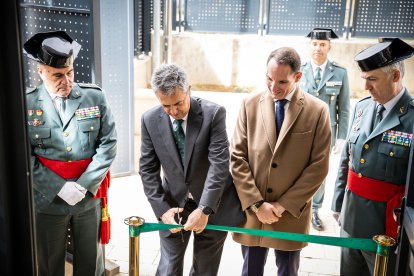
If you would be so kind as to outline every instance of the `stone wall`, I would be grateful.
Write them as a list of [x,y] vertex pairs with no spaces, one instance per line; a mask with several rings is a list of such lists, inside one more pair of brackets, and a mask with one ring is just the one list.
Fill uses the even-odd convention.
[[[174,34],[172,41],[172,62],[179,64],[187,71],[191,83],[197,85],[215,85],[230,86],[253,87],[257,90],[264,89],[267,56],[272,50],[284,46],[294,47],[299,53],[303,61],[309,58],[309,39],[302,37],[272,36],[244,35],[205,34],[185,33]],[[332,47],[329,58],[347,68],[350,81],[351,92],[360,92],[364,90],[363,84],[357,64],[354,60],[354,56],[360,51],[376,43],[376,39],[354,40],[337,39],[332,41]],[[140,62],[135,71],[136,81],[136,87],[149,87],[150,73],[150,57],[149,59]],[[414,94],[414,57],[406,61],[406,73],[403,81],[405,86]],[[414,41],[409,41],[410,45],[414,45]]]

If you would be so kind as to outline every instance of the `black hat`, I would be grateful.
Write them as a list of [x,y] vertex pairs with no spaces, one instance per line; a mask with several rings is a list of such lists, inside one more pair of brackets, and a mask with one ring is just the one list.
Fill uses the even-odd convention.
[[312,39],[321,40],[326,40],[335,39],[339,37],[334,33],[335,32],[331,29],[327,28],[315,28],[305,37],[308,37]]
[[414,48],[398,38],[379,38],[379,43],[372,46],[358,53],[355,57],[355,61],[357,61],[359,66],[363,72],[369,71],[390,65],[398,62],[408,58],[414,55]]
[[24,45],[24,52],[27,56],[29,58],[46,65],[57,68],[62,68],[69,67],[77,56],[81,48],[81,45],[72,39],[66,32],[62,31],[52,31],[54,32],[38,33],[31,37]]

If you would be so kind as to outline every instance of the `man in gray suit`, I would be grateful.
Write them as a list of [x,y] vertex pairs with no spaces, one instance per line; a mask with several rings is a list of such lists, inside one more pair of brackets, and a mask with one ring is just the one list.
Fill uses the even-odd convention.
[[[303,76],[300,83],[303,90],[320,99],[327,103],[329,107],[332,135],[331,142],[331,146],[333,153],[340,153],[342,149],[348,130],[350,102],[348,77],[346,69],[342,67],[335,62],[328,59],[328,55],[331,48],[330,40],[338,37],[331,29],[321,28],[314,28],[308,35],[311,39],[310,44],[311,56],[311,60],[302,64],[301,69]],[[324,229],[323,223],[318,214],[318,210],[322,205],[325,192],[325,179],[313,197],[312,208],[312,218],[311,220],[313,228],[320,231]]]
[[180,228],[160,232],[161,257],[156,275],[182,275],[184,255],[192,230],[194,234],[194,242],[193,263],[190,275],[217,275],[224,242],[226,238],[226,232],[203,230],[208,222],[214,224],[228,224],[242,214],[241,207],[229,171],[229,154],[225,120],[226,112],[223,107],[211,102],[192,96],[185,72],[175,64],[162,66],[156,69],[152,78],[152,88],[161,104],[144,113],[141,120],[141,155],[139,169],[145,193],[157,218],[167,224],[176,224],[178,219],[184,226],[184,232]]
[[25,53],[29,58],[38,62],[38,73],[43,82],[40,86],[28,90],[26,97],[28,132],[31,149],[31,162],[33,173],[33,182],[36,218],[36,232],[39,275],[64,275],[67,238],[67,230],[70,222],[72,231],[74,275],[104,275],[104,262],[100,241],[104,241],[101,230],[109,223],[105,206],[106,201],[100,198],[106,198],[105,192],[109,184],[109,168],[115,157],[117,140],[113,115],[103,92],[97,85],[74,83],[74,71],[73,62],[82,47],[64,31],[44,33],[37,33],[24,44]]
[[[402,83],[404,72],[404,65],[403,60],[414,54],[414,48],[397,38],[380,40],[380,42],[360,52],[355,58],[362,72],[361,76],[365,83],[365,89],[369,91],[370,97],[364,98],[356,104],[350,129],[342,155],[336,185],[332,206],[333,211],[340,212],[341,232],[341,237],[364,238],[370,239],[375,235],[386,235],[396,238],[399,223],[393,219],[393,209],[400,207],[405,190],[405,184],[408,166],[410,148],[412,141],[414,121],[414,101]],[[341,275],[372,275],[375,261],[375,253],[352,249],[342,248],[341,255]],[[394,250],[390,250],[387,275],[394,275],[395,257]]]

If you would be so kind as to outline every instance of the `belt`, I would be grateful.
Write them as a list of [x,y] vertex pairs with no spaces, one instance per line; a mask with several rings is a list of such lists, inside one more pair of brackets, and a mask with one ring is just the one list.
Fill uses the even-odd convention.
[[364,176],[363,177],[357,176],[359,175],[350,169],[348,172],[348,178],[347,185],[350,190],[357,195],[364,198],[375,201],[382,202],[386,202],[386,214],[385,221],[386,235],[395,238],[397,237],[399,222],[394,219],[393,212],[394,208],[399,208],[401,204],[405,191],[405,185],[395,185],[395,184],[378,180]]

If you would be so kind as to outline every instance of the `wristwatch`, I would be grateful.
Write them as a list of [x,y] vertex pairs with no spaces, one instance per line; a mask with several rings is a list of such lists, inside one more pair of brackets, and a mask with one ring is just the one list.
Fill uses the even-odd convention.
[[203,205],[199,205],[198,208],[202,210],[201,211],[206,215],[209,215],[213,213],[213,211],[210,207]]
[[264,200],[262,200],[257,202],[251,206],[250,207],[251,210],[255,213],[256,213],[260,210],[259,209],[264,202]]

